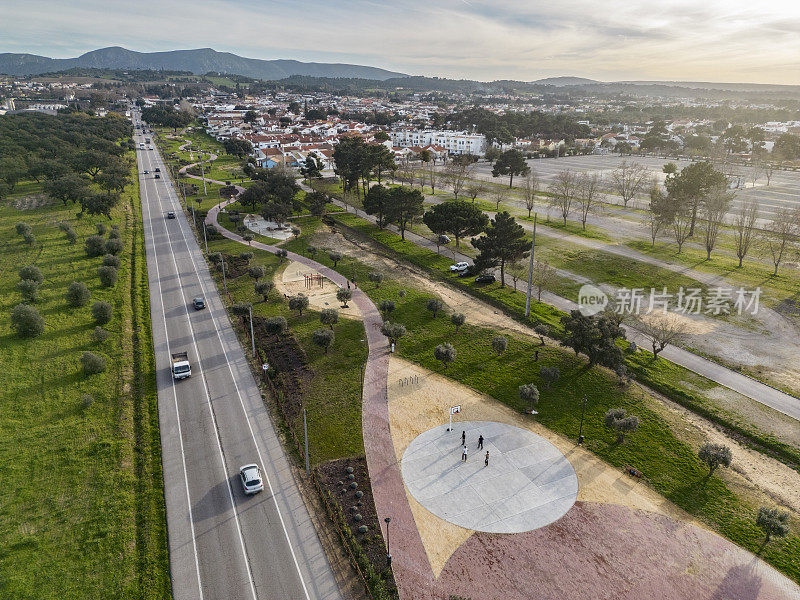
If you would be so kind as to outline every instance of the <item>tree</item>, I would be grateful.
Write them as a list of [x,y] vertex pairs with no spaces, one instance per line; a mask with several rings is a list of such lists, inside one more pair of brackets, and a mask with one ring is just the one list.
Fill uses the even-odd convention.
[[748,198],[743,203],[741,207],[737,212],[734,219],[735,238],[736,246],[736,254],[739,260],[738,265],[741,269],[743,261],[747,254],[755,237],[756,231],[756,222],[758,215],[758,204],[756,200],[752,198]]
[[332,329],[318,329],[313,332],[312,337],[313,342],[318,346],[324,349],[326,355],[334,340],[335,335]]
[[343,288],[339,288],[336,293],[337,300],[341,303],[343,308],[348,308],[348,302],[352,297],[352,291],[348,289]]
[[428,228],[437,235],[449,233],[456,239],[456,248],[460,248],[460,240],[466,236],[477,235],[485,230],[489,223],[489,219],[476,205],[457,200],[442,203],[434,206],[423,215],[423,221]]
[[396,345],[401,338],[405,336],[407,332],[404,325],[397,323],[391,323],[387,321],[382,324],[381,333],[387,337],[392,345]]
[[645,222],[648,227],[651,239],[651,244],[653,248],[660,231],[667,226],[672,218],[672,201],[667,194],[663,192],[655,181],[650,190]]
[[298,316],[302,316],[303,310],[308,308],[309,304],[309,300],[307,296],[303,294],[299,294],[294,296],[289,299],[289,306],[290,310],[294,310],[298,311]]
[[471,198],[471,199],[474,204],[478,196],[482,196],[486,191],[486,186],[483,181],[479,180],[474,180],[467,183],[464,187],[464,193]]
[[288,328],[288,324],[286,318],[282,316],[274,316],[276,317],[271,317],[264,320],[264,328],[267,333],[274,335],[283,334]]
[[36,309],[28,304],[18,304],[12,310],[10,318],[12,328],[19,337],[26,338],[35,337],[43,333],[45,324],[44,320]]
[[531,411],[538,402],[540,395],[537,386],[532,383],[519,385],[518,391],[520,399],[529,404]]
[[434,355],[435,359],[441,362],[445,370],[449,364],[453,362],[456,358],[456,350],[450,343],[444,343],[436,346],[434,350]]
[[658,359],[658,354],[666,348],[669,344],[675,345],[679,344],[686,339],[686,324],[680,317],[670,312],[664,313],[655,313],[648,315],[646,319],[638,319],[637,324],[637,329],[649,339],[651,343],[654,359]]
[[22,279],[17,284],[17,288],[20,292],[24,302],[31,303],[36,303],[39,299],[39,283],[36,281],[28,279]]
[[426,304],[426,309],[431,312],[434,318],[436,318],[437,314],[444,309],[444,304],[441,299],[437,298],[430,298]]
[[540,345],[543,346],[545,345],[545,337],[549,335],[550,331],[549,327],[543,323],[537,323],[534,327],[535,333],[539,336],[540,340]]
[[91,375],[101,373],[106,370],[106,359],[102,356],[88,351],[83,353],[80,360],[84,374],[87,375]]
[[74,173],[68,173],[58,178],[45,180],[42,185],[44,191],[51,197],[62,201],[65,207],[69,202],[75,203],[88,194],[89,190],[86,180]]
[[502,153],[495,162],[492,172],[493,177],[497,177],[501,175],[509,175],[509,189],[513,184],[513,177],[516,175],[527,175],[531,168],[526,164],[524,155],[518,150],[514,149],[510,149]]
[[388,204],[386,214],[388,222],[396,223],[401,233],[401,239],[405,240],[405,232],[415,218],[422,215],[424,211],[423,205],[424,199],[421,191],[400,186],[390,190],[388,194]]
[[8,185],[9,192],[13,192],[15,185],[26,176],[28,171],[26,164],[20,157],[7,154],[0,158],[0,178]]
[[111,321],[113,313],[111,305],[109,303],[98,301],[93,304],[91,310],[92,316],[95,322],[99,325],[104,325]]
[[389,314],[395,310],[396,306],[394,301],[385,299],[379,303],[379,309],[383,315],[385,320],[389,315]]
[[108,254],[116,255],[122,251],[123,247],[122,241],[118,238],[112,238],[105,241],[104,247],[104,252]]
[[443,176],[450,186],[454,194],[455,201],[458,197],[472,173],[474,169],[473,164],[462,160],[458,160],[454,158],[451,162],[446,165],[443,171]]
[[247,251],[239,254],[238,257],[241,261],[245,263],[245,265],[249,265],[250,262],[254,256],[253,252]]
[[613,190],[622,198],[624,206],[627,207],[628,203],[642,190],[649,178],[649,173],[648,169],[639,163],[623,160],[615,170],[611,174],[611,182]]
[[732,460],[732,454],[729,447],[721,444],[705,443],[700,448],[698,454],[699,459],[705,463],[709,468],[709,477],[720,466],[729,467]]
[[315,191],[305,195],[305,202],[313,216],[323,216],[326,212],[328,197],[324,192],[319,191]]
[[265,270],[262,266],[256,265],[248,268],[248,275],[252,278],[257,281],[262,278],[265,274]]
[[380,229],[383,229],[387,223],[387,212],[390,206],[389,189],[379,184],[370,188],[363,201],[363,208],[366,213],[376,217],[376,223]]
[[22,267],[19,271],[19,276],[21,280],[30,280],[35,282],[39,285],[43,280],[43,276],[40,270],[37,266],[33,265],[29,265]]
[[375,283],[375,287],[378,288],[382,282],[384,278],[383,274],[379,272],[371,272],[368,274],[368,278],[371,282]]
[[[690,164],[682,169],[678,174],[669,175],[665,181],[665,186],[670,197],[677,201],[682,206],[676,213],[688,210],[690,214],[690,225],[687,238],[693,236],[698,211],[702,202],[713,189],[722,190],[727,189],[727,179],[724,174],[716,170],[710,162],[704,161]],[[683,246],[681,241],[678,246]]]
[[435,194],[435,190],[437,182],[439,177],[439,173],[436,169],[435,164],[431,162],[426,169],[429,184],[431,188],[432,194]]
[[549,190],[551,194],[550,200],[550,204],[559,211],[563,220],[565,227],[578,190],[578,180],[576,174],[570,170],[565,170],[557,173],[550,185]]
[[545,383],[547,389],[549,390],[552,384],[559,380],[560,376],[560,371],[557,367],[553,367],[541,366],[539,372],[541,378]]
[[338,314],[338,310],[333,308],[324,308],[320,313],[320,322],[324,325],[328,325],[330,329],[333,329],[333,326],[338,323],[339,318]]
[[91,258],[104,255],[106,251],[105,249],[106,241],[102,236],[96,235],[92,235],[85,240],[85,251],[87,256]]
[[247,123],[254,123],[258,118],[258,113],[254,110],[247,110],[243,116],[243,121]]
[[342,260],[343,256],[340,252],[334,251],[329,251],[328,256],[332,263],[335,269],[338,263],[338,262]]
[[617,443],[624,443],[625,435],[635,432],[639,425],[639,418],[634,415],[628,415],[626,410],[622,408],[611,408],[605,414],[604,419],[604,423],[608,428],[613,429],[617,432],[618,436]]
[[465,325],[465,315],[462,313],[453,313],[451,316],[451,322],[455,327],[455,332],[458,333],[461,326]]
[[90,215],[101,215],[111,219],[111,212],[120,202],[120,194],[107,191],[103,193],[89,193],[83,196],[78,200],[81,207],[81,213],[86,213]]
[[274,287],[274,283],[267,281],[256,281],[254,284],[254,289],[255,293],[263,297],[263,302],[266,302],[270,293]]
[[73,281],[68,287],[65,297],[67,304],[71,307],[76,308],[84,306],[89,303],[90,296],[90,292],[85,283],[77,281]]
[[760,507],[756,520],[756,524],[765,534],[765,539],[761,547],[767,545],[773,536],[780,537],[784,537],[790,532],[788,524],[789,514],[774,508]]
[[613,369],[624,360],[622,350],[615,344],[618,338],[625,338],[625,333],[611,315],[603,313],[591,316],[583,315],[579,310],[572,310],[569,315],[562,316],[561,320],[565,333],[562,345],[572,348],[576,354],[583,353],[588,357],[590,365],[601,364]]
[[110,266],[102,266],[98,268],[98,275],[100,280],[103,287],[111,287],[116,284],[118,276],[117,268]]
[[703,234],[705,247],[707,254],[707,260],[710,260],[711,253],[716,244],[717,239],[725,217],[727,214],[734,195],[716,187],[708,193],[700,207],[701,223],[701,227]]
[[491,195],[492,200],[495,204],[495,210],[498,211],[500,210],[500,204],[506,201],[508,194],[508,189],[504,187],[497,186],[492,190]]
[[491,344],[492,348],[498,355],[504,353],[508,345],[508,341],[506,337],[501,335],[497,335],[492,337]]
[[577,188],[577,196],[576,198],[580,213],[580,217],[583,231],[585,231],[588,215],[594,208],[598,200],[602,184],[602,177],[598,174],[581,173],[578,177]]
[[495,266],[499,265],[501,274],[500,281],[502,288],[504,285],[505,265],[522,259],[529,254],[529,245],[526,239],[524,230],[507,211],[503,211],[496,214],[486,231],[486,235],[472,239],[472,244],[480,253],[475,263],[481,266]]
[[772,150],[772,154],[782,161],[790,161],[800,158],[800,136],[788,133],[784,133],[779,136],[775,142]]
[[528,218],[530,218],[532,211],[535,207],[536,203],[536,195],[539,189],[539,180],[538,176],[534,170],[532,170],[526,175],[523,187],[523,196],[526,208],[528,212]]
[[775,214],[774,218],[767,227],[765,233],[766,245],[770,253],[774,266],[773,276],[777,276],[779,267],[789,249],[795,245],[799,229],[798,221],[800,220],[800,209],[795,209],[781,208]]
[[548,289],[557,281],[558,277],[557,273],[554,268],[547,263],[543,261],[536,260],[534,264],[533,275],[533,279],[532,283],[537,287],[537,300],[541,302],[542,291]]
[[15,231],[18,236],[24,236],[24,235],[32,232],[31,226],[26,222],[18,222],[15,226]]

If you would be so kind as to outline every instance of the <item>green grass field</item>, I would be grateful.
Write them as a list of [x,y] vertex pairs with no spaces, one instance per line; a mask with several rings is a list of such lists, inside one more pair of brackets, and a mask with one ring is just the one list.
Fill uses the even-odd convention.
[[[75,218],[76,206],[56,204],[25,211],[14,209],[15,200],[37,189],[33,184],[22,185],[0,207],[0,370],[4,374],[0,395],[0,575],[0,597],[18,599],[167,598],[171,596],[164,509],[154,363],[149,320],[149,300],[136,176],[112,215],[124,242],[118,281],[113,288],[102,288],[96,271],[102,259],[85,257],[83,240],[95,232],[95,221],[111,225],[106,218]],[[38,308],[46,323],[45,333],[33,339],[19,339],[10,329],[9,312],[21,299],[16,287],[20,265],[38,265],[44,276]],[[111,336],[100,344],[91,339],[95,325],[90,314],[91,303],[101,300],[112,304],[115,316],[105,327]],[[89,306],[69,309],[63,296],[71,281],[84,281],[92,293]],[[85,350],[105,355],[108,367],[105,373],[85,376],[78,361]],[[38,241],[30,248],[13,231],[17,221],[29,222]],[[62,220],[71,223],[79,237],[75,244],[69,244],[57,226]],[[92,395],[92,404],[83,404],[83,395]]]

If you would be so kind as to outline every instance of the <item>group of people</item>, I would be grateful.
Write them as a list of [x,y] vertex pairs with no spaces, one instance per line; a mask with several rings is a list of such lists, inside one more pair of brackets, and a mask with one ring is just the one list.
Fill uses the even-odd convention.
[[[466,443],[466,432],[462,431],[461,441],[462,449],[462,462],[466,462],[468,455],[468,449]],[[477,449],[482,450],[483,449],[484,439],[482,435],[479,435]],[[487,450],[485,454],[485,458],[484,461],[485,467],[488,467],[489,457],[489,451]]]

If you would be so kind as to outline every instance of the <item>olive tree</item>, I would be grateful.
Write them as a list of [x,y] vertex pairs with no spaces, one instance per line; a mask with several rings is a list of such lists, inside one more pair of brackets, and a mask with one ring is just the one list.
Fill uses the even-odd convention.
[[74,281],[68,287],[66,294],[66,300],[68,305],[75,308],[85,306],[88,302],[90,298],[90,291],[84,282]]
[[764,532],[766,536],[763,543],[764,546],[770,541],[773,536],[778,537],[785,537],[789,532],[788,520],[789,514],[774,508],[761,507],[756,518],[756,525]]
[[19,275],[21,280],[27,280],[34,281],[38,284],[41,284],[43,280],[43,276],[39,268],[34,265],[23,266],[19,271]]
[[455,332],[458,333],[460,327],[464,325],[466,320],[464,313],[453,313],[451,316],[451,322],[455,327]]
[[20,292],[24,301],[30,303],[36,303],[39,299],[39,283],[33,280],[27,279],[23,279],[17,283],[17,288]]
[[399,339],[405,336],[407,332],[404,325],[397,323],[391,323],[387,321],[382,324],[381,333],[387,337],[392,345],[396,345],[399,341]]
[[549,335],[550,331],[548,326],[542,323],[537,323],[534,328],[535,333],[539,336],[541,344],[539,345],[545,346],[545,336]]
[[550,389],[551,385],[557,381],[560,377],[560,370],[556,367],[552,367],[542,366],[539,372],[540,376],[545,383],[547,389]]
[[309,300],[307,296],[301,293],[289,299],[289,306],[290,310],[294,310],[298,311],[298,315],[301,316],[304,309],[307,309],[309,305]]
[[89,375],[97,374],[106,371],[106,360],[104,356],[87,351],[83,353],[80,360],[84,374]]
[[333,262],[334,269],[338,264],[338,262],[342,260],[343,256],[340,252],[335,251],[331,251],[327,254],[332,263]]
[[434,350],[434,357],[444,365],[442,366],[446,369],[448,365],[456,359],[456,350],[450,343],[444,343],[437,346]]
[[539,391],[537,386],[533,383],[527,383],[519,386],[518,390],[520,399],[528,403],[532,410],[539,400]]
[[383,299],[379,304],[379,309],[384,316],[384,318],[388,317],[390,313],[394,311],[396,307],[395,302],[391,300]]
[[11,311],[11,326],[18,336],[25,338],[34,337],[43,333],[45,324],[43,319],[35,308],[27,304],[19,304]]
[[348,302],[352,297],[352,290],[341,288],[337,290],[336,296],[338,301],[342,303],[342,308],[348,308]]
[[267,333],[275,335],[281,334],[285,332],[288,328],[288,324],[286,318],[282,316],[276,316],[268,318],[264,321],[264,327]]
[[625,435],[636,431],[639,425],[639,418],[634,415],[628,415],[626,410],[622,408],[612,408],[607,411],[604,417],[604,423],[607,427],[616,431],[618,435],[618,443],[623,443],[625,439]]
[[378,272],[370,272],[368,275],[368,279],[375,284],[376,288],[380,286],[384,278],[383,274]]
[[332,329],[318,329],[313,332],[312,337],[314,343],[324,349],[324,350],[327,355],[329,347],[333,344],[335,336]]
[[85,252],[88,257],[98,257],[104,255],[106,252],[106,240],[102,236],[96,235],[91,235],[85,241]]
[[506,337],[501,335],[493,337],[491,341],[492,348],[498,355],[504,353],[507,347],[508,341]]
[[727,446],[721,444],[705,443],[699,448],[698,456],[709,468],[709,476],[720,466],[729,467],[732,460],[732,456],[731,449]]
[[328,325],[330,329],[333,329],[333,326],[338,323],[339,317],[337,309],[331,308],[325,308],[320,313],[320,322],[324,325]]
[[120,266],[120,258],[112,254],[105,254],[102,261],[102,265],[117,268]]
[[265,271],[263,267],[257,265],[249,268],[248,273],[249,276],[257,281],[265,275]]
[[270,293],[274,287],[274,283],[267,281],[256,281],[254,284],[254,289],[255,293],[263,297],[263,301],[266,302]]
[[91,310],[92,316],[95,322],[99,325],[103,325],[107,323],[111,320],[113,313],[111,305],[106,302],[99,301],[93,304]]
[[100,279],[101,283],[104,287],[110,287],[116,284],[118,277],[118,272],[116,268],[111,266],[102,266],[98,268],[98,275]]
[[427,310],[431,312],[435,319],[438,313],[444,309],[444,304],[441,299],[437,298],[430,298],[427,302],[426,306]]

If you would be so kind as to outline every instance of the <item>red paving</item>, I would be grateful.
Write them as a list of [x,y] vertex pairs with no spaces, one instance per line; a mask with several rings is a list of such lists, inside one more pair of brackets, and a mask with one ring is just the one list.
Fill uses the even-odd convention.
[[[363,291],[354,289],[353,300],[363,315],[369,350],[365,374],[362,421],[366,456],[379,520],[391,516],[390,537],[394,572],[402,600],[448,600],[453,595],[479,600],[800,600],[800,588],[748,552],[709,531],[662,516],[615,505],[579,502],[557,522],[538,530],[514,535],[475,533],[449,559],[439,578],[435,580],[407,500],[390,433],[387,395],[388,343],[380,332],[381,314]],[[342,275],[306,257],[289,252],[289,258],[312,267],[341,287],[347,281]],[[206,222],[216,225],[217,212],[224,203],[210,209]],[[222,236],[244,243],[241,237],[219,226]],[[252,241],[252,246],[275,253],[277,247]]]

